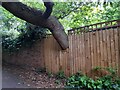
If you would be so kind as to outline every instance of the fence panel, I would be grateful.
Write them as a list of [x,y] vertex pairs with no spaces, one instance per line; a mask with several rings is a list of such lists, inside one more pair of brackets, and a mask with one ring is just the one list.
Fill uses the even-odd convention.
[[[76,73],[77,72],[81,71],[88,76],[92,77],[99,76],[107,74],[107,71],[95,72],[92,70],[96,67],[104,67],[102,68],[108,67],[112,68],[117,69],[117,73],[120,77],[120,24],[119,22],[117,26],[116,23],[118,21],[111,21],[113,22],[101,23],[92,25],[79,28],[78,28],[74,30],[70,30],[69,33],[68,37],[69,41],[69,48],[66,50],[62,50],[57,42],[53,37],[54,36],[49,36],[46,38],[41,42],[37,42],[33,47],[29,49],[25,49],[11,55],[10,56],[6,54],[3,55],[4,60],[5,60],[8,62],[25,66],[29,66],[41,68],[45,68],[47,72],[49,72],[56,73],[60,71],[64,71],[67,76],[69,76]],[[11,60],[8,59],[10,58]]]
[[117,27],[116,29],[98,30],[99,31],[90,32],[86,32],[78,34],[73,34],[69,35],[69,49],[65,50],[61,50],[58,44],[55,39],[51,36],[45,39],[44,42],[44,54],[45,64],[46,70],[50,72],[55,73],[59,72],[60,70],[64,71],[67,76],[74,74],[79,71],[82,71],[84,75],[85,74],[91,77],[93,77],[96,75],[105,75],[106,73],[105,71],[94,73],[92,69],[93,69],[96,67],[104,67],[102,68],[108,67],[117,69],[117,73],[119,74],[120,73],[119,68],[120,68],[119,63],[120,62],[119,55],[119,31]]

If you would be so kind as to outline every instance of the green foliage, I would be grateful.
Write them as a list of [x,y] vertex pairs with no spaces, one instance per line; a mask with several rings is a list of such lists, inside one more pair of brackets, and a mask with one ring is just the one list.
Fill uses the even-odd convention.
[[45,37],[47,30],[48,29],[44,29],[38,26],[33,25],[26,22],[16,17],[9,12],[4,9],[5,8],[0,7],[0,15],[1,13],[0,20],[1,18],[0,23],[0,32],[2,36],[2,42],[1,42],[3,47],[2,47],[4,51],[6,51],[12,53],[12,52],[20,50],[21,47],[31,47],[36,40],[40,40]]
[[[96,23],[104,21],[108,21],[118,19],[120,19],[120,1],[116,2],[112,1],[114,2],[101,3],[89,2],[54,2],[55,4],[53,8],[53,10],[52,15],[56,16],[58,18],[65,28],[66,29],[68,29],[76,27],[84,26],[90,24]],[[45,11],[45,7],[43,3],[44,2],[38,2],[38,0],[34,0],[31,2],[28,0],[19,0],[21,1],[29,6],[39,10],[39,9],[43,11]],[[7,19],[9,20],[13,19],[12,20],[16,22],[19,21],[21,26],[22,21],[23,22],[25,22],[17,18],[2,8],[0,8],[1,13],[3,13],[0,15],[4,17],[3,21]],[[8,23],[7,21],[6,23]]]
[[44,11],[45,9],[45,7],[42,1],[36,0],[30,0],[32,1],[28,0],[20,0],[20,1],[28,6],[33,8],[36,9]]
[[103,68],[98,66],[92,69],[95,71],[100,71],[101,70],[108,71],[110,75],[116,75],[116,69],[110,68],[111,67]]
[[53,76],[54,75],[50,72],[47,72],[47,74],[49,78]]
[[24,29],[24,27],[18,30],[19,34],[20,32],[19,37],[15,38],[10,37],[12,36],[7,35],[3,35],[2,38],[2,42],[3,50],[7,51],[11,53],[12,52],[17,51],[22,47],[31,47],[34,43],[36,40],[40,40],[45,37],[46,33],[47,30],[42,28],[38,26],[32,25],[28,23],[27,22]]
[[110,72],[111,75],[116,75],[116,69],[115,69],[108,67],[103,69],[108,70],[106,71]]
[[[104,4],[99,3],[83,2],[55,2],[55,6],[54,4],[52,15],[56,16],[60,21],[66,30],[67,29],[83,26],[90,24],[96,23],[104,21],[108,21],[116,19],[120,19],[120,1],[118,2],[108,2]],[[34,27],[32,30],[30,30],[26,27],[28,26],[25,21],[22,20],[16,17],[12,14],[4,9],[5,8],[0,7],[0,35],[2,35],[3,39],[3,49],[6,50],[10,51],[10,52],[18,50],[23,46],[31,46],[34,42],[36,40],[40,37],[39,36],[43,35],[43,38],[46,31],[39,27],[39,29]],[[28,0],[19,0],[21,1],[29,6],[39,10],[45,11],[45,7],[43,3],[44,2],[37,3],[38,0],[34,0],[31,2]],[[33,35],[33,32],[35,37],[31,36]]]
[[83,26],[87,25],[101,22],[114,20],[119,19],[120,19],[120,1],[118,2],[113,2],[101,3],[97,3],[97,4],[94,2],[63,2],[55,3],[54,9],[53,11],[53,15],[54,15],[58,18],[65,28],[66,29],[67,29]]
[[[56,16],[58,18],[65,28],[66,29],[68,29],[76,27],[84,26],[90,24],[106,21],[112,21],[110,20],[120,19],[120,1],[118,2],[109,2],[104,4],[100,3],[90,2],[54,2],[55,4],[53,8],[53,10],[52,15]],[[43,11],[45,11],[45,7],[43,3],[44,2],[38,2],[38,0],[34,0],[31,2],[28,0],[21,0],[21,1],[29,6],[39,10],[39,9]],[[8,13],[8,12],[4,10],[4,16],[7,18],[16,20],[15,19],[15,18],[12,14],[12,19],[10,13]],[[16,22],[18,20],[17,18]],[[19,21],[21,22],[20,19]]]
[[96,71],[101,69],[102,68],[98,66],[93,69],[94,70]]
[[66,78],[65,73],[64,75],[64,71],[60,70],[62,71],[59,71],[56,75],[56,76],[58,79],[62,79]]
[[21,20],[18,18],[17,18],[9,12],[4,9],[5,8],[0,7],[0,31],[1,35],[5,36],[3,35],[5,35],[9,36],[13,39],[17,38],[19,35],[20,33],[16,30],[23,28],[25,24],[25,21]]
[[55,83],[59,85],[61,82],[60,80],[56,80]]
[[79,73],[76,74],[68,78],[66,85],[68,88],[78,88],[90,90],[120,90],[120,78],[119,78],[112,74],[101,77],[96,80],[94,80],[84,75],[82,75]]

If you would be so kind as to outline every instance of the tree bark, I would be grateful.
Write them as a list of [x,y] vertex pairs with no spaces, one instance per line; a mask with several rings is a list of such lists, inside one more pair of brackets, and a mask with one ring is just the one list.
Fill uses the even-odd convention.
[[[57,41],[63,50],[67,49],[69,45],[68,42],[68,37],[64,30],[64,28],[60,22],[53,16],[50,16],[51,12],[48,11],[50,10],[46,10],[44,14],[42,11],[33,9],[34,8],[31,8],[20,2],[2,2],[2,7],[3,7],[17,17],[26,21],[32,24],[46,28],[48,28],[50,30],[54,37]],[[50,12],[48,14],[48,16],[46,12]],[[46,9],[49,9],[47,6]]]

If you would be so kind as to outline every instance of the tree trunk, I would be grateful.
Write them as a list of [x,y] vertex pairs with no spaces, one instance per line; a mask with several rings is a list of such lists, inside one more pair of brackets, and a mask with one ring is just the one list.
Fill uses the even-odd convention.
[[[43,11],[37,10],[36,10],[27,6],[20,2],[2,2],[2,5],[3,7],[14,15],[21,19],[22,19],[32,24],[46,28],[48,28],[50,30],[54,37],[57,41],[63,50],[67,49],[69,45],[68,42],[68,37],[64,30],[63,26],[62,25],[54,16],[49,16],[49,17],[47,16],[43,16],[48,14],[41,12]],[[48,12],[47,9],[46,11]],[[47,17],[47,19],[45,18]]]

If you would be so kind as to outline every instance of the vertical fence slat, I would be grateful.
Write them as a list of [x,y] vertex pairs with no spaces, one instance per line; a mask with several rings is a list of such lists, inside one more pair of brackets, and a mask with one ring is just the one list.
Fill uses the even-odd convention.
[[81,39],[82,41],[82,36],[80,34],[79,39],[79,43],[80,41],[79,46],[79,52],[80,56],[79,63],[80,67],[79,65],[80,69],[78,70],[82,71],[82,43]]
[[108,58],[108,62],[109,60],[108,66],[111,67],[111,59],[112,61],[111,52],[111,41],[110,34],[110,30],[106,30],[107,34],[107,46]]
[[54,65],[54,45],[55,47],[54,39],[55,38],[51,37],[51,42],[52,40],[51,44],[51,48],[50,53],[51,51],[50,55],[51,53],[51,60],[50,58],[51,64],[51,72],[54,73],[54,67],[52,67],[57,65]]
[[85,34],[85,45],[86,49],[85,50],[86,55],[85,58],[85,67],[86,75],[90,76],[89,75],[90,67],[90,62],[89,55],[90,51],[89,46],[89,32]]
[[118,44],[119,48],[118,47],[119,50],[119,55],[118,68],[118,75],[120,78],[120,27],[118,27],[118,36],[119,38],[118,42],[119,46]]
[[[48,49],[46,42],[47,38],[45,39],[44,40],[44,52],[45,64],[46,71],[48,72],[48,68],[47,57],[45,56],[48,56],[48,53],[46,53],[47,51],[47,47]],[[47,42],[48,42],[48,41],[47,40]]]
[[74,35],[71,35],[71,74],[75,73],[73,72],[74,68],[73,57],[73,46],[74,44],[73,43]]
[[[91,36],[91,60],[92,66],[91,71],[94,67],[94,52],[93,47],[94,49],[93,44],[93,32],[89,33],[91,34],[90,38]],[[91,77],[93,77],[93,74],[91,72]]]
[[107,42],[106,36],[107,38],[106,34],[106,30],[103,30],[103,39],[104,51],[104,67],[108,67],[108,66],[107,53],[107,43],[106,40]]
[[60,47],[57,42],[56,49],[57,50],[56,57],[56,65],[57,65],[56,69],[56,73],[59,72],[59,51]]
[[49,49],[49,64],[50,72],[52,72],[52,45],[53,41],[51,36],[50,38],[50,42],[49,40],[50,45],[48,46],[50,46]]
[[[96,49],[97,49],[97,41],[96,41],[97,40],[97,36],[96,35],[97,34],[97,30],[95,32],[93,32],[93,38],[95,39],[93,41],[94,41],[94,68],[97,66],[97,58],[98,56],[97,56],[97,50]],[[98,28],[99,26],[98,25],[95,25],[95,28]],[[100,25],[101,26],[101,25]]]
[[91,59],[91,34],[90,36],[91,32],[88,32],[88,53],[89,59],[88,57],[89,63],[88,61],[89,68],[88,66],[89,70],[88,76],[90,77],[91,75],[92,64]]
[[114,65],[113,69],[116,69],[116,55],[115,44],[116,44],[115,41],[115,31],[113,27],[113,39],[114,43],[113,41],[114,45],[114,56],[113,67]]
[[118,38],[119,40],[118,35],[118,29],[116,29],[114,30],[115,42],[115,50],[116,54],[115,59],[116,57],[115,65],[116,63],[115,67],[116,65],[117,74],[118,76],[118,65],[119,61],[118,63],[119,59],[119,48],[118,50],[119,47],[118,42],[119,44]]
[[70,58],[70,62],[71,70],[71,74],[73,74],[73,53],[72,55],[73,47],[73,35],[71,35],[71,46],[70,51],[71,49],[70,54],[71,52]]
[[78,52],[78,47],[79,45],[78,40],[79,36],[78,38],[79,35],[76,35],[76,72],[80,71],[79,70],[79,60],[78,55],[79,57]]
[[66,58],[66,64],[67,62],[66,71],[66,76],[69,76],[70,74],[70,69],[69,56],[69,49],[67,49],[66,55],[67,53]]
[[111,50],[112,62],[111,60],[112,68],[116,67],[115,66],[114,64],[115,60],[115,53],[114,40],[114,30],[113,29],[110,31],[111,35]]
[[85,57],[86,57],[85,48],[86,50],[85,43],[85,31],[83,34],[83,64],[82,62],[83,66],[83,73],[84,75],[86,71],[85,70],[87,69],[84,69],[88,67],[85,67],[85,60],[86,62]]
[[84,58],[84,36],[85,35],[81,34],[81,70],[83,73],[84,75],[84,61],[85,63]]
[[57,62],[56,64],[57,60],[57,56],[56,55],[58,51],[57,50],[57,46],[56,48],[57,44],[57,43],[55,39],[53,38],[52,37],[53,42],[52,47],[53,48],[52,53],[53,51],[52,55],[53,59],[52,57],[52,68],[54,73],[56,73],[57,69],[56,71],[57,67]]
[[[47,45],[46,46],[48,47],[46,51],[46,54],[48,50],[48,57],[46,57],[46,61],[47,59],[46,63],[48,64],[48,71],[51,72],[50,63],[50,56],[49,58],[50,54],[50,49],[49,51],[50,46],[46,43]],[[50,45],[50,39],[49,37],[48,42]]]
[[63,63],[62,52],[60,50],[60,61],[59,59],[60,63],[59,71],[63,70]]
[[[103,54],[102,47],[103,49],[102,42],[102,31],[99,31],[99,34],[100,38],[99,36],[100,40],[100,67],[104,66],[103,65],[102,60],[103,62]],[[100,74],[101,76],[101,73]]]
[[87,41],[88,43],[87,37],[87,33],[85,33],[85,37],[84,42],[85,42],[84,47],[85,45],[85,73],[87,76],[87,71],[88,65],[86,63],[88,62],[88,58],[86,57],[88,57],[88,53],[86,53],[88,49],[87,45],[88,45]]
[[[96,51],[97,57],[96,58],[97,62],[97,66],[100,67],[100,42],[99,37],[100,39],[99,31],[96,31],[96,45],[97,49],[96,47],[97,51],[96,49],[97,53]],[[99,76],[100,74],[98,71],[97,75]]]
[[74,42],[75,40],[74,45],[75,46],[74,51],[75,55],[74,56],[74,62],[75,66],[74,64],[75,67],[74,72],[75,74],[78,70],[77,67],[78,69],[77,64],[77,35],[73,36],[75,37]]
[[67,50],[69,50],[68,54],[69,52],[68,56],[69,64],[69,74],[71,75],[72,74],[71,71],[71,47],[72,49],[71,44],[72,46],[71,41],[71,37],[72,39],[71,35],[68,36],[69,40],[69,49]]
[[93,62],[93,67],[94,69],[97,65],[97,60],[96,57],[97,57],[96,53],[97,55],[96,50],[96,32],[93,32],[92,36],[93,34],[93,60],[94,64]]
[[90,63],[90,70],[89,75],[91,78],[92,75],[92,71],[91,73],[92,67],[92,52],[91,54],[92,50],[92,36],[91,38],[92,34],[91,36],[92,32],[89,32],[89,49],[90,53],[89,54],[89,58],[91,62]]
[[[102,30],[100,31],[101,37],[101,66],[103,69],[104,65],[104,51],[103,38],[103,31]],[[104,75],[102,73],[101,71],[101,75]]]
[[76,42],[77,38],[76,40],[77,35],[74,35],[74,73],[78,72],[77,71],[77,65],[76,61],[77,63],[76,59],[77,47],[77,42],[76,44],[77,40]]
[[78,58],[77,57],[78,60],[77,64],[78,62],[78,71],[80,71],[80,65],[81,67],[80,62],[80,35],[79,33],[77,38],[79,39],[77,39],[78,41],[77,45],[78,44],[77,56]]
[[75,49],[74,51],[75,47],[75,33],[72,38],[72,46],[73,44],[72,51],[72,56],[73,58],[72,57],[73,69],[73,75],[75,72]]

